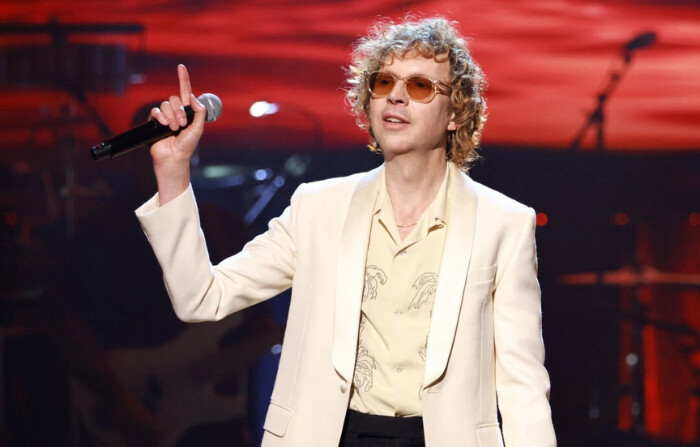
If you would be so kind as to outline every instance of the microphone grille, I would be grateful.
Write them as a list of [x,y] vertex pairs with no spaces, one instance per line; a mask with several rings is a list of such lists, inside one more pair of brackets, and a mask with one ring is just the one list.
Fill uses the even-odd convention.
[[212,122],[218,119],[221,115],[223,106],[221,101],[219,97],[214,94],[210,93],[204,93],[197,98],[200,103],[207,109],[206,122]]

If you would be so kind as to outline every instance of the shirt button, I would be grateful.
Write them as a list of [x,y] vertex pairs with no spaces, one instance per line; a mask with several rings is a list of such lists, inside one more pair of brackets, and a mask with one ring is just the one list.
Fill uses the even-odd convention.
[[398,310],[397,309],[394,313],[394,316],[397,317],[401,316],[402,314],[402,312]]
[[400,367],[396,367],[396,372],[398,373],[402,373],[402,372],[404,368]]
[[347,391],[348,387],[347,382],[343,382],[340,386],[341,393],[345,393]]

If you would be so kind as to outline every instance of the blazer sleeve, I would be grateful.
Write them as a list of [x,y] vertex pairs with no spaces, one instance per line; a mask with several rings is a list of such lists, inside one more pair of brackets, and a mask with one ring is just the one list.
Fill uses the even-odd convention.
[[165,285],[177,316],[185,321],[219,320],[232,313],[274,296],[291,286],[296,264],[296,251],[294,229],[295,216],[300,195],[299,188],[292,198],[291,205],[277,218],[270,221],[268,230],[245,245],[239,253],[214,266],[210,262],[204,235],[201,229],[197,207],[191,184],[183,194],[163,206],[158,208],[158,194],[136,210],[136,215],[162,269]]
[[528,207],[525,217],[521,214],[512,230],[517,234],[511,254],[506,258],[502,273],[494,292],[494,329],[496,356],[496,388],[499,408],[502,418],[505,446],[525,446],[550,447],[557,446],[548,399],[550,387],[549,377],[544,365],[544,348],[542,336],[541,294],[537,276],[537,264],[535,242],[535,211]]

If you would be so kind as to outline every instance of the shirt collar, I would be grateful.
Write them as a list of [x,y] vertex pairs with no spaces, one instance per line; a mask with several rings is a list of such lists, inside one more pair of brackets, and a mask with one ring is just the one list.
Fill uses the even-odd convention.
[[431,227],[439,223],[446,225],[447,221],[446,210],[447,212],[448,190],[448,186],[450,182],[450,168],[448,164],[446,167],[446,172],[439,190],[435,198],[426,211],[428,215]]
[[[446,165],[446,172],[439,190],[434,200],[428,207],[419,220],[418,233],[426,233],[436,227],[447,225],[447,216],[448,186],[450,182],[450,167]],[[386,186],[385,170],[382,170],[379,189],[373,212],[373,216],[378,216],[381,221],[386,225],[393,228],[397,225],[394,220],[393,211]]]
[[[434,216],[446,221],[446,214],[447,192],[450,174],[450,167],[446,165],[446,172],[438,192],[433,202],[429,205],[428,209],[433,209],[433,214]],[[385,169],[383,169],[380,174],[380,184],[378,193],[373,212],[375,214],[381,210],[384,206],[390,206],[390,202],[386,186]]]

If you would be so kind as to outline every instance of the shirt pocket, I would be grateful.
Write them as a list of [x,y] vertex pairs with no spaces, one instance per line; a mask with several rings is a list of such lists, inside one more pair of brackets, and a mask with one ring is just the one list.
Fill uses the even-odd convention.
[[293,411],[271,400],[263,428],[275,436],[282,437],[286,434],[289,424],[294,413]]

